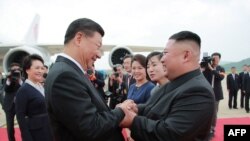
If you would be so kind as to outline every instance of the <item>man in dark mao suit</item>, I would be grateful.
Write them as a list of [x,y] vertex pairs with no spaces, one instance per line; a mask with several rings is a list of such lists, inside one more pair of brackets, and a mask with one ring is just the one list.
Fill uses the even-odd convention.
[[82,18],[74,21],[69,25],[65,35],[64,46],[65,44],[64,52],[57,57],[56,61],[48,73],[45,84],[46,101],[48,112],[54,135],[56,141],[123,141],[124,139],[121,132],[121,128],[119,126],[120,121],[122,120],[127,109],[128,104],[134,104],[130,101],[124,102],[112,110],[109,109],[86,75],[87,69],[91,67],[97,59],[101,57],[102,38],[104,35],[104,31],[98,23],[86,18]]
[[250,110],[249,105],[250,91],[250,65],[248,65],[247,72],[243,77],[244,77],[243,88],[243,90],[245,94],[245,109],[248,114]]
[[145,105],[138,105],[138,113],[130,112],[126,114],[121,126],[131,128],[131,137],[136,141],[204,141],[208,140],[210,128],[214,112],[214,96],[212,88],[201,73],[199,64],[200,50],[200,37],[196,34],[189,31],[182,31],[171,36],[163,52],[163,56],[161,60],[166,69],[167,75],[170,83],[166,84],[153,94],[153,95]]
[[[227,89],[229,93],[229,100],[228,105],[230,109],[235,108],[233,109],[238,109],[237,106],[237,96],[239,88],[239,76],[236,72],[236,68],[234,67],[232,67],[231,70],[232,73],[228,74],[227,77],[226,82],[227,80]],[[233,101],[233,105],[232,103]]]
[[243,88],[244,77],[247,72],[248,67],[247,67],[246,63],[244,66],[243,64],[243,71],[239,73],[239,88],[241,92],[240,100],[240,104],[241,108],[245,108],[244,107],[245,94]]

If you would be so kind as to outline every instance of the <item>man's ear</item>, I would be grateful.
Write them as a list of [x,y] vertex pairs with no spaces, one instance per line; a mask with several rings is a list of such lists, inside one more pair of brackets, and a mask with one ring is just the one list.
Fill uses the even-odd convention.
[[84,34],[80,32],[78,32],[75,34],[74,41],[77,46],[80,46],[80,44],[83,39],[82,36],[83,38]]

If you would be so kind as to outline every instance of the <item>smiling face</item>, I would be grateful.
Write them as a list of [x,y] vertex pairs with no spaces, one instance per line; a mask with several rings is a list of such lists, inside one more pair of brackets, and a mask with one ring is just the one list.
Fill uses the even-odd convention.
[[132,74],[134,78],[136,81],[136,82],[145,80],[146,78],[146,69],[137,61],[133,61],[132,66]]
[[163,66],[163,65],[160,60],[159,56],[157,55],[158,56],[154,56],[149,59],[147,66],[147,72],[151,80],[154,81],[159,82],[162,78],[166,77],[166,72],[164,67]]
[[96,59],[101,58],[102,37],[99,32],[95,32],[94,31],[93,36],[88,36],[83,33],[78,36],[81,36],[80,43],[80,47],[78,51],[80,55],[81,59],[80,59],[84,64],[85,65],[85,69],[87,68],[91,68],[96,60]]
[[93,32],[90,37],[90,35],[86,35],[85,33],[81,32],[77,32],[74,38],[73,43],[75,47],[73,48],[69,48],[66,52],[72,56],[80,63],[84,70],[86,70],[89,68],[91,68],[96,60],[96,59],[101,58],[101,54],[102,54],[101,50],[102,44],[102,37],[100,33],[98,32]]
[[30,68],[26,70],[26,72],[28,75],[28,79],[35,83],[41,82],[43,80],[44,68],[44,64],[39,60],[32,60]]
[[131,62],[132,58],[126,58],[125,60],[124,58],[123,64],[124,70],[129,73],[131,73]]
[[175,42],[177,41],[170,39],[167,44],[163,52],[163,57],[162,55],[161,61],[164,67],[167,71],[168,72],[168,76],[169,80],[171,80],[175,78],[177,74],[176,74],[179,70],[182,65],[183,55],[182,56],[182,51],[183,51],[181,46],[183,45]]

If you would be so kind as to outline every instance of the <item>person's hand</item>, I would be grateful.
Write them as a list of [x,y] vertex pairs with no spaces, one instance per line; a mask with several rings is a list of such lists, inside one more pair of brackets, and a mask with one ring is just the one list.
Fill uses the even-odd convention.
[[137,105],[135,104],[133,100],[125,100],[124,102],[117,105],[116,107],[120,107],[123,111],[125,113],[125,117],[124,118],[120,124],[121,127],[130,127],[134,118],[136,115],[137,114],[133,111],[138,111],[137,109]]
[[212,65],[209,63],[208,62],[208,67],[212,72],[213,68]]
[[226,77],[226,73],[224,72],[219,72],[219,75]]
[[127,128],[129,128],[131,125],[136,115],[137,114],[132,111],[127,109],[125,113],[125,117],[123,119],[120,123],[120,127]]
[[122,79],[119,75],[116,79],[119,83],[119,84],[122,83]]
[[116,107],[117,107],[121,108],[124,112],[124,113],[128,110],[137,109],[137,105],[135,104],[133,100],[127,99],[129,100],[126,100],[122,103],[116,105]]

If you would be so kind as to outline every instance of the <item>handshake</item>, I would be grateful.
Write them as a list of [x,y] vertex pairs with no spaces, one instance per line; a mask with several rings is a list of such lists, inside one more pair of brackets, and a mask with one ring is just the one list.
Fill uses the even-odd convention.
[[121,108],[125,114],[125,116],[121,122],[120,123],[120,127],[125,128],[129,128],[131,125],[133,121],[135,116],[137,115],[138,111],[137,105],[135,104],[133,100],[127,99],[129,100],[125,100],[124,102],[117,105],[115,106]]

